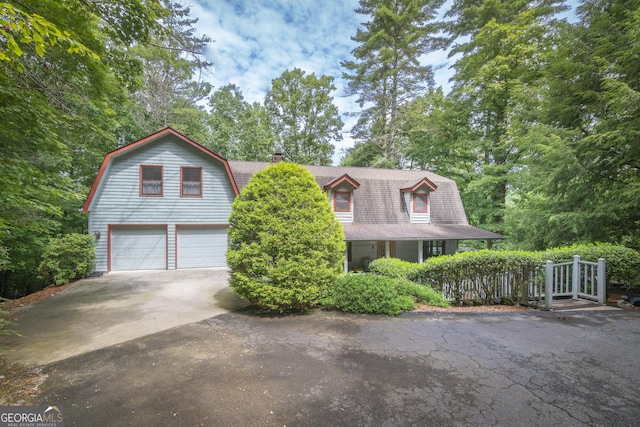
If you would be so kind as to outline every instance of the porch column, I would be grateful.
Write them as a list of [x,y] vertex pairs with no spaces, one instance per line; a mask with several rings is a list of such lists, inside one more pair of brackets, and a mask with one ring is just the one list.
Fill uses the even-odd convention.
[[390,258],[390,241],[385,241],[385,258]]
[[424,259],[424,255],[423,251],[424,247],[423,242],[422,240],[418,240],[418,262],[419,264],[423,263]]
[[348,265],[349,261],[348,254],[348,248],[344,253],[344,259],[343,263],[344,271],[345,274],[348,273]]

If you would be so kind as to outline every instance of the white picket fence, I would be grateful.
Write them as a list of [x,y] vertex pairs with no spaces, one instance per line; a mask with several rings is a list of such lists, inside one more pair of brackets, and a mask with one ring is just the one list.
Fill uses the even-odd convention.
[[606,263],[602,258],[595,262],[582,261],[579,256],[575,254],[573,262],[555,263],[548,261],[545,266],[529,273],[524,278],[522,274],[507,273],[487,278],[479,278],[475,280],[466,280],[457,286],[443,285],[443,295],[450,300],[487,300],[487,290],[491,291],[491,297],[498,300],[504,297],[519,296],[523,286],[527,289],[524,298],[530,301],[544,301],[545,309],[552,309],[553,297],[569,297],[573,299],[591,301],[601,305],[605,303],[606,283]]

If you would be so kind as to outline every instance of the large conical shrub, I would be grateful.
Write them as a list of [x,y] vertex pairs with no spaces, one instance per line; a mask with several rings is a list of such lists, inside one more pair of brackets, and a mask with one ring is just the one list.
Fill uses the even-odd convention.
[[272,165],[254,175],[233,203],[230,221],[230,246],[226,256],[231,272],[230,286],[239,296],[267,309],[281,311],[294,310],[307,310],[316,305],[328,286],[341,273],[345,247],[344,236],[341,224],[335,217],[329,201],[308,170],[296,164],[281,162]]

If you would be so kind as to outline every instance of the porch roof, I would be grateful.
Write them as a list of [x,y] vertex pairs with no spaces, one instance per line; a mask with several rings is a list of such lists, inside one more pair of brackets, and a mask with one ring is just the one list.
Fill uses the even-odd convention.
[[502,239],[502,235],[485,230],[466,224],[343,224],[344,233],[347,241],[361,241],[365,240],[370,241],[402,241],[425,240],[479,240]]

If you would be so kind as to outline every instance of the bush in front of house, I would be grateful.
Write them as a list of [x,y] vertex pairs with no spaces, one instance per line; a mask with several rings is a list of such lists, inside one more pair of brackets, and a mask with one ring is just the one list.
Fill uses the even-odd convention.
[[322,191],[309,171],[297,164],[282,162],[272,165],[254,175],[232,204],[229,233],[230,243],[226,258],[231,271],[230,286],[239,296],[264,309],[282,312],[292,310],[306,311],[315,306],[328,287],[342,273],[344,252],[346,248],[342,226],[336,218],[326,195]]
[[446,307],[444,308],[450,307],[449,301],[445,298],[441,292],[435,290],[429,286],[416,283],[406,280],[402,280],[400,279],[397,284],[403,294],[411,296],[414,300],[416,302],[431,306]]
[[494,296],[503,294],[503,289],[508,283],[509,287],[508,298],[510,303],[516,303],[527,298],[528,284],[542,264],[538,256],[531,252],[519,251],[502,251],[483,250],[479,251],[466,252],[453,255],[431,258],[421,264],[417,275],[421,282],[444,292],[456,303],[471,300],[486,304],[493,304]]
[[329,287],[327,294],[323,301],[323,305],[327,308],[335,308],[347,312],[396,315],[414,309],[414,298],[406,293],[406,289],[402,280],[373,274],[366,274],[350,273],[342,276]]
[[88,276],[94,268],[95,252],[94,237],[86,234],[74,234],[76,233],[50,239],[42,256],[42,260],[38,270],[40,278],[50,284],[61,285],[68,283],[73,280],[80,279]]
[[423,264],[400,262],[389,260],[376,260],[372,262],[372,272],[390,277],[403,277],[429,286],[446,294],[448,298],[458,303],[469,301],[486,304],[493,304],[495,294],[505,303],[516,304],[528,300],[528,285],[533,279],[542,286],[544,264],[548,260],[558,263],[572,261],[575,255],[580,255],[582,260],[596,262],[598,258],[606,259],[607,283],[640,288],[640,253],[634,250],[620,245],[604,244],[589,245],[577,245],[537,252],[519,251],[502,251],[484,250],[460,253],[453,255],[429,258]]
[[556,263],[568,262],[573,261],[575,255],[579,255],[582,261],[597,262],[599,258],[604,258],[606,262],[606,269],[607,283],[623,286],[630,288],[640,288],[640,252],[624,246],[605,243],[599,243],[597,244],[583,244],[551,249],[544,251],[538,252],[541,262],[545,263],[548,259]]
[[419,264],[406,261],[396,258],[379,258],[372,261],[369,265],[369,271],[372,273],[388,277],[416,281],[419,276]]

